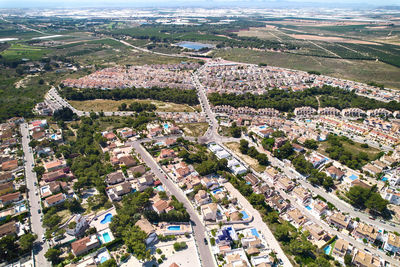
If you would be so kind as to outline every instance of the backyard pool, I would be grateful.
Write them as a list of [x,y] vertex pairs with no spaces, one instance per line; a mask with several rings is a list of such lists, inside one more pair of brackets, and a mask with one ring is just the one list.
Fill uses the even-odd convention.
[[101,256],[100,261],[100,263],[103,263],[108,260],[108,258],[104,256]]
[[383,177],[381,180],[384,182],[385,182],[389,179],[387,177]]
[[154,188],[158,191],[165,191],[165,189],[161,186],[163,185],[160,185]]
[[265,129],[267,127],[264,125],[262,126],[260,126],[259,129]]
[[106,243],[107,243],[111,241],[111,240],[110,236],[108,232],[102,234],[105,244]]
[[305,206],[306,209],[310,211],[313,209],[309,206]]
[[325,254],[328,255],[330,254],[331,249],[331,245],[326,246],[324,249],[323,248]]
[[178,225],[170,225],[172,226],[168,226],[167,229],[171,231],[180,231],[181,229],[182,228]]
[[252,227],[251,232],[254,236],[259,237],[259,235],[257,229],[253,228]]
[[111,213],[107,213],[104,217],[100,222],[101,224],[105,224],[111,222],[111,220],[113,216]]
[[353,181],[359,178],[357,177],[359,176],[357,176],[353,174],[350,176],[348,177]]
[[169,125],[167,124],[165,124],[163,125],[164,129],[168,129],[169,127]]
[[222,192],[222,189],[219,188],[211,192],[214,194],[219,193],[217,192]]
[[242,219],[244,219],[244,220],[249,218],[248,214],[244,211],[239,212],[243,215]]

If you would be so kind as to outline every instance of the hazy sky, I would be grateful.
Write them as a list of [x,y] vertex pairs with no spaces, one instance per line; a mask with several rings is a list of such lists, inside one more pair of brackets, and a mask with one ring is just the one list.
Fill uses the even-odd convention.
[[0,0],[0,8],[8,8],[17,7],[21,8],[26,7],[102,7],[110,6],[115,7],[141,7],[186,6],[188,7],[193,6],[212,7],[219,6],[233,7],[232,6],[267,7],[303,6],[311,6],[314,4],[317,6],[325,5],[334,6],[350,6],[369,7],[387,5],[400,5],[400,0],[316,0],[246,0],[242,1],[236,0],[63,0]]

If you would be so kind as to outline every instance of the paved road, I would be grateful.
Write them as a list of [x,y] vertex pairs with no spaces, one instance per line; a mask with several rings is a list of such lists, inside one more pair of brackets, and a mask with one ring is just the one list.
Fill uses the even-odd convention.
[[171,180],[167,179],[165,174],[160,168],[153,158],[140,144],[140,142],[132,142],[132,145],[136,152],[141,155],[142,160],[151,168],[154,173],[159,179],[171,194],[175,196],[185,207],[190,216],[193,226],[195,240],[197,245],[201,260],[202,266],[207,267],[215,266],[212,254],[208,246],[204,244],[206,229],[199,217],[196,210],[195,211],[189,201],[183,193]]
[[41,216],[38,212],[39,208],[41,211],[40,200],[39,196],[35,194],[37,189],[34,184],[37,180],[36,174],[33,170],[34,158],[29,146],[30,139],[29,134],[27,127],[27,123],[24,123],[20,126],[22,138],[22,147],[25,157],[26,162],[25,165],[26,185],[27,185],[29,201],[31,218],[30,217],[31,223],[32,232],[36,234],[38,238],[35,243],[34,248],[34,253],[36,265],[42,267],[51,266],[44,256],[45,252],[49,249],[47,243],[43,243],[41,240],[42,236],[45,232],[43,228],[40,220]]
[[243,206],[245,210],[249,211],[253,216],[253,221],[257,228],[257,229],[261,231],[269,246],[273,250],[277,253],[277,257],[283,261],[283,266],[292,266],[292,265],[288,258],[283,251],[279,243],[275,238],[268,226],[264,223],[260,214],[236,188],[230,183],[225,183],[224,186],[230,193],[233,197],[237,198],[239,203]]

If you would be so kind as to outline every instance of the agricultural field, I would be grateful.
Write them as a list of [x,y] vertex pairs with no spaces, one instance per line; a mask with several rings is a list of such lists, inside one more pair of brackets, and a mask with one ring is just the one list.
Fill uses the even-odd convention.
[[149,104],[153,104],[157,107],[156,111],[161,112],[193,112],[197,110],[196,107],[191,107],[187,105],[182,104],[178,104],[153,100],[121,100],[117,101],[113,100],[109,100],[97,99],[98,100],[76,101],[69,101],[72,106],[79,110],[86,111],[95,111],[93,112],[107,111],[111,112],[118,111],[118,107],[123,103],[128,105],[134,102],[144,103]]
[[18,60],[25,59],[34,60],[38,60],[48,53],[48,50],[27,45],[18,43],[12,43],[11,46],[2,52],[1,51],[1,56],[8,60]]

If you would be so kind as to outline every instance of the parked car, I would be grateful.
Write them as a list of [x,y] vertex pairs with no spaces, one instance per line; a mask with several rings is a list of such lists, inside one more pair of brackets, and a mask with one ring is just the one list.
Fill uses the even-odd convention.
[[208,242],[206,238],[204,238],[204,244],[207,245],[208,245]]

